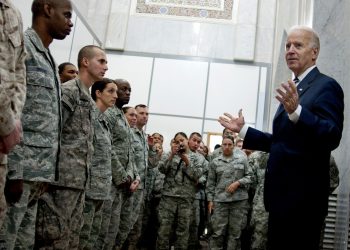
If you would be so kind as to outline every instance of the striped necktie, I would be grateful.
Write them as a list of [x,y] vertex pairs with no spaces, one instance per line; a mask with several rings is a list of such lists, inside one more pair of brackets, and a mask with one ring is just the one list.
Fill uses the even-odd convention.
[[299,83],[299,80],[296,76],[293,80],[296,85]]

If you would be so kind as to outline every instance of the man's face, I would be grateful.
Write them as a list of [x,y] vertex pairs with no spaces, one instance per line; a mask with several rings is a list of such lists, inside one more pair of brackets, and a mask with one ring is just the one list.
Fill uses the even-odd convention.
[[129,83],[125,81],[125,82],[118,83],[118,95],[117,104],[120,104],[122,106],[129,103],[131,91],[131,88]]
[[188,145],[191,151],[196,152],[198,149],[202,140],[202,138],[197,135],[193,134],[195,135],[192,135],[188,141]]
[[77,68],[73,65],[68,64],[68,65],[65,66],[61,74],[60,75],[61,83],[63,83],[73,79],[76,78],[76,77],[78,74]]
[[157,133],[154,133],[152,136],[154,144],[159,143],[162,145],[163,143],[163,139],[161,135]]
[[72,6],[70,1],[68,0],[64,0],[60,1],[56,1],[56,7],[51,4],[46,4],[45,6],[51,15],[50,14],[48,25],[48,31],[53,39],[63,40],[66,36],[70,34],[73,24],[71,20],[72,16]]
[[125,114],[125,115],[130,126],[131,127],[135,128],[137,123],[137,111],[133,108],[129,108]]
[[138,107],[136,108],[137,114],[137,125],[138,127],[142,127],[146,125],[148,121],[149,111],[148,113],[148,109],[147,107],[141,108],[143,107]]
[[228,137],[229,136],[235,138],[236,137],[236,133],[235,132],[231,130],[226,128],[223,133],[223,137]]
[[318,54],[318,48],[313,48],[311,43],[312,39],[312,33],[304,30],[293,30],[287,38],[285,56],[286,63],[290,70],[297,76],[301,74],[308,68],[315,64]]
[[236,147],[242,150],[243,146],[243,141],[241,140],[237,142]]
[[98,48],[93,48],[94,52],[94,56],[90,59],[88,59],[88,71],[90,75],[94,81],[102,80],[107,70],[108,70],[107,63],[106,55],[104,51]]

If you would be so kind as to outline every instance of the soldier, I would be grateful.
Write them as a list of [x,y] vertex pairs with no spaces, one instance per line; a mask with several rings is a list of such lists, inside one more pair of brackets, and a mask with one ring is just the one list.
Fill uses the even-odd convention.
[[224,246],[231,250],[240,249],[240,244],[241,230],[246,226],[246,218],[248,211],[248,188],[252,178],[252,171],[248,163],[246,155],[240,149],[234,149],[234,139],[231,137],[224,137],[222,144],[222,155],[214,159],[209,166],[209,173],[207,183],[208,212],[211,214],[212,232],[209,243],[210,249],[224,249]]
[[[216,148],[213,152],[209,154],[208,159],[209,157],[209,161],[211,161],[216,158],[222,154],[222,147],[221,149],[220,144],[217,144],[218,148]],[[229,136],[235,139],[237,137],[237,133],[236,133],[231,130],[227,128],[224,128],[223,131],[222,136],[223,138]]]
[[[57,163],[61,134],[61,99],[60,87],[56,64],[49,50],[49,46],[54,39],[62,40],[69,34],[73,25],[71,21],[72,9],[70,0],[50,0],[46,1],[34,0],[32,4],[32,28],[27,29],[24,36],[24,44],[28,53],[26,60],[27,87],[26,100],[21,121],[23,126],[23,140],[8,156],[8,178],[7,189],[9,193],[8,197],[17,196],[23,188],[22,196],[17,204],[10,204],[0,235],[0,249],[28,249],[33,248],[38,199],[47,188],[47,184],[57,179]],[[14,39],[14,43],[20,42]]]
[[196,185],[196,192],[195,199],[193,203],[193,212],[192,220],[190,226],[189,232],[190,234],[189,238],[189,242],[188,249],[199,249],[199,236],[203,234],[204,230],[206,207],[205,199],[206,201],[205,188],[207,179],[208,169],[208,162],[203,155],[198,152],[198,150],[202,141],[202,136],[197,132],[193,132],[189,138],[188,144],[189,148],[193,153],[197,154],[200,159],[200,164],[203,171],[202,175],[199,179]]
[[122,230],[129,230],[127,224],[129,224],[130,220],[132,205],[130,198],[130,196],[137,187],[140,181],[140,179],[135,166],[132,145],[133,138],[131,129],[121,108],[130,101],[131,86],[126,80],[118,79],[116,81],[118,88],[118,98],[114,107],[110,108],[105,112],[112,136],[112,163],[111,161],[112,174],[111,201],[104,203],[101,230],[97,241],[95,245],[95,249],[112,249],[115,244],[117,234],[120,229],[121,217],[123,217],[123,221]]
[[249,163],[252,168],[254,176],[254,181],[251,186],[255,189],[255,192],[252,204],[252,211],[251,218],[249,224],[250,229],[252,234],[251,237],[250,248],[248,249],[255,250],[267,250],[267,242],[268,220],[268,214],[265,209],[263,199],[264,185],[265,173],[269,154],[265,152],[259,151],[254,151],[249,157]]
[[158,232],[157,249],[163,250],[168,250],[173,224],[175,224],[176,238],[174,243],[175,245],[175,249],[187,249],[188,245],[189,227],[192,215],[192,206],[195,196],[197,183],[202,174],[202,171],[200,159],[197,154],[190,151],[188,147],[188,140],[186,134],[179,132],[174,137],[174,141],[171,146],[171,150],[168,154],[164,155],[158,165],[159,169],[165,176],[164,184],[162,192],[162,197],[159,206],[159,220],[160,224]]
[[65,63],[61,63],[58,67],[58,70],[61,82],[61,84],[62,84],[77,77],[78,73],[78,71],[76,67],[72,63],[68,62],[63,62]]
[[59,157],[59,180],[49,186],[49,191],[42,196],[38,212],[38,217],[36,235],[36,248],[73,249],[78,249],[80,231],[83,223],[83,209],[85,198],[85,189],[87,178],[91,165],[93,150],[93,145],[94,127],[93,129],[95,104],[89,93],[89,89],[95,81],[101,80],[108,69],[107,64],[106,54],[100,47],[93,45],[89,45],[82,48],[78,54],[78,63],[79,73],[78,77],[62,85],[62,130],[61,151]]
[[153,147],[153,141],[148,139],[148,137],[143,130],[146,125],[148,121],[149,112],[147,106],[143,104],[140,104],[134,107],[137,113],[137,121],[136,126],[133,130],[133,136],[134,140],[132,145],[135,153],[134,156],[136,165],[140,178],[140,183],[134,193],[132,198],[133,200],[133,208],[130,212],[132,213],[130,226],[129,235],[122,236],[124,235],[117,236],[117,244],[122,245],[125,239],[124,237],[127,236],[129,245],[127,249],[136,249],[136,246],[141,235],[142,225],[142,220],[144,207],[145,191],[146,186],[145,186],[148,167],[149,146]]
[[105,110],[110,107],[114,106],[117,98],[117,85],[113,80],[106,78],[102,80],[94,83],[91,89],[91,95],[97,106],[94,122],[94,140],[93,144],[94,148],[94,153],[92,159],[91,167],[89,170],[89,177],[86,186],[86,191],[84,210],[84,224],[80,234],[79,249],[93,249],[93,246],[99,234],[102,217],[102,206],[105,200],[110,199],[110,190],[112,181],[111,172],[111,135],[104,114]]
[[[0,0],[0,22],[1,26],[0,39],[0,49],[1,53],[0,62],[0,146],[0,228],[1,228],[6,212],[7,207],[4,192],[7,170],[7,154],[12,150],[14,146],[20,142],[21,132],[21,126],[20,117],[25,102],[26,80],[25,64],[24,62],[26,53],[24,48],[22,28],[23,29],[22,19],[20,13],[13,5],[10,0]],[[10,202],[14,201],[9,198]]]

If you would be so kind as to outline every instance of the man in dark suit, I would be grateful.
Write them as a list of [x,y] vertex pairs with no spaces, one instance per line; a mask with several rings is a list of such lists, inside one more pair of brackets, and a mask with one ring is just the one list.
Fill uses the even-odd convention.
[[278,250],[316,250],[319,246],[321,228],[327,214],[330,179],[329,174],[329,161],[331,151],[337,148],[341,140],[343,125],[344,113],[343,91],[339,84],[333,79],[319,72],[316,66],[316,60],[318,56],[320,47],[318,35],[310,28],[302,26],[295,26],[289,31],[286,43],[285,59],[289,68],[293,73],[294,82],[289,80],[278,88],[276,97],[280,104],[273,121],[273,130],[272,134],[259,131],[246,125],[240,109],[238,118],[226,113],[219,118],[219,122],[225,127],[240,133],[239,137],[244,138],[243,148],[246,148],[270,152],[270,156],[266,172],[264,200],[266,210],[269,212],[269,224],[268,241],[269,249]]

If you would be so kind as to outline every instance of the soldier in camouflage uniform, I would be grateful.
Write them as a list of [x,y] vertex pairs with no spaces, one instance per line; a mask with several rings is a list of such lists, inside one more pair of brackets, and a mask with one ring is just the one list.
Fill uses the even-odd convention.
[[[201,222],[203,226],[204,224],[205,216],[201,208],[203,204],[201,203],[205,203],[205,188],[207,179],[208,171],[208,162],[203,155],[198,152],[199,147],[202,140],[202,136],[197,132],[193,132],[189,138],[188,144],[189,148],[193,153],[197,154],[200,159],[200,164],[203,171],[202,175],[199,179],[196,185],[196,192],[195,199],[192,206],[193,212],[192,210],[193,216],[190,224],[189,233],[190,233],[189,238],[188,249],[192,250],[193,249],[199,249],[199,227]],[[206,204],[203,205],[206,211]]]
[[[50,0],[50,11],[48,11],[49,3],[35,0],[32,5],[33,18],[32,28],[27,29],[24,36],[24,44],[28,54],[25,60],[27,81],[26,101],[24,106],[21,120],[23,127],[23,139],[8,156],[8,179],[7,188],[10,197],[19,195],[23,188],[23,193],[18,203],[10,205],[0,233],[0,249],[28,249],[33,248],[35,235],[35,226],[37,210],[38,198],[47,189],[47,183],[54,181],[57,176],[57,160],[59,151],[61,123],[60,85],[56,65],[49,51],[49,46],[54,39],[64,39],[69,33],[73,25],[71,21],[72,9],[70,0]],[[20,42],[15,40],[16,44]]]
[[86,184],[84,212],[84,224],[81,230],[79,244],[79,249],[93,249],[93,246],[99,234],[102,217],[102,206],[105,200],[110,199],[110,190],[112,181],[111,168],[111,135],[106,121],[104,115],[105,110],[110,107],[114,106],[117,98],[117,84],[110,79],[104,78],[103,80],[95,82],[91,89],[91,94],[92,98],[96,103],[97,108],[95,112],[94,127],[94,142],[93,140],[94,151],[88,180]]
[[160,224],[158,232],[157,249],[164,250],[168,250],[173,224],[175,228],[176,239],[174,243],[176,249],[186,250],[188,246],[189,228],[192,215],[192,205],[195,197],[196,189],[196,185],[199,179],[202,175],[202,168],[200,159],[198,155],[190,151],[188,147],[188,140],[186,134],[179,132],[175,136],[169,153],[164,155],[158,165],[159,169],[165,176],[164,184],[162,192],[162,197],[159,206],[159,220]]
[[77,78],[67,82],[62,87],[62,132],[61,149],[59,157],[59,180],[49,186],[49,191],[42,196],[38,211],[38,217],[36,235],[36,248],[73,249],[77,249],[79,242],[79,236],[83,221],[83,208],[85,197],[85,188],[91,165],[93,150],[93,145],[94,127],[93,129],[95,104],[89,93],[89,89],[95,81],[102,79],[108,68],[107,63],[106,54],[99,46],[89,45],[82,48],[78,54],[78,61],[79,75]]
[[252,211],[250,223],[250,227],[252,234],[250,246],[251,250],[267,250],[267,242],[268,220],[268,213],[265,211],[263,199],[264,186],[265,172],[269,155],[268,153],[259,151],[254,151],[249,157],[249,163],[252,168],[254,176],[254,181],[252,185],[255,190],[252,206]]
[[7,172],[7,153],[12,150],[14,146],[20,142],[21,132],[21,125],[20,118],[25,100],[26,83],[25,58],[26,55],[23,40],[23,28],[22,19],[20,13],[13,5],[10,0],[0,0],[0,49],[1,53],[0,64],[0,229],[6,213],[7,206],[4,191]]
[[145,248],[150,250],[155,249],[156,245],[157,232],[159,227],[158,214],[158,210],[159,202],[161,197],[161,193],[164,181],[164,175],[159,170],[157,166],[163,154],[163,150],[162,146],[159,142],[163,140],[155,139],[154,135],[156,134],[156,137],[161,138],[159,133],[153,133],[152,136],[153,146],[149,148],[148,169],[147,174],[145,180],[145,186],[146,186],[144,202],[145,202],[144,206],[142,222],[142,230],[140,240],[140,245],[141,249]]
[[209,166],[209,171],[206,192],[207,190],[208,207],[209,213],[212,213],[211,220],[213,231],[209,242],[211,250],[223,249],[226,245],[226,249],[233,250],[240,249],[240,243],[241,231],[246,225],[246,219],[248,211],[248,189],[252,179],[252,171],[248,163],[246,155],[240,149],[234,149],[234,139],[231,137],[224,137],[221,147],[223,154],[212,161]]
[[112,174],[111,200],[104,203],[103,208],[102,224],[99,236],[94,248],[97,249],[112,249],[115,245],[116,241],[116,237],[120,228],[121,217],[124,217],[123,221],[122,230],[128,230],[129,227],[132,205],[130,198],[132,189],[136,188],[140,181],[134,161],[132,145],[132,134],[131,129],[122,110],[122,107],[129,102],[131,90],[130,84],[126,80],[120,79],[116,80],[118,87],[118,98],[114,107],[110,108],[105,112],[107,120],[112,136],[112,163],[111,161]]
[[149,146],[148,136],[146,134],[142,129],[147,125],[149,113],[147,105],[140,104],[134,107],[137,113],[137,120],[136,127],[132,129],[133,135],[134,140],[132,145],[135,153],[134,157],[136,165],[140,178],[140,183],[137,189],[133,194],[132,199],[133,207],[131,211],[129,211],[131,214],[131,222],[129,225],[129,230],[128,234],[124,235],[119,233],[117,237],[117,244],[122,245],[127,236],[129,245],[128,248],[129,250],[135,249],[141,235],[142,225],[142,221],[144,206],[145,185],[148,166]]
[[[222,155],[222,148],[220,147],[216,149],[213,152],[208,155],[209,161],[211,161],[221,155]],[[226,137],[231,137],[235,139],[237,136],[237,134],[231,130],[226,128],[225,127],[222,134],[223,138]]]

